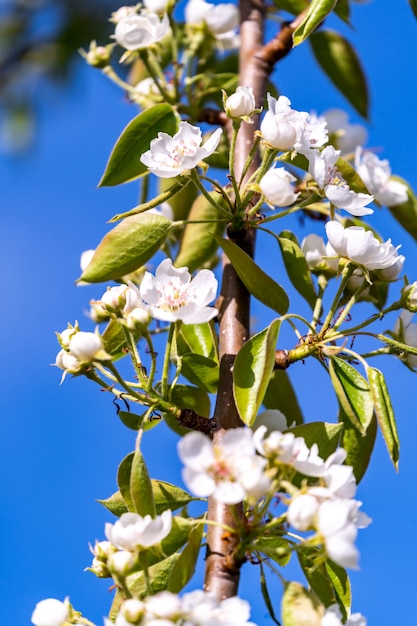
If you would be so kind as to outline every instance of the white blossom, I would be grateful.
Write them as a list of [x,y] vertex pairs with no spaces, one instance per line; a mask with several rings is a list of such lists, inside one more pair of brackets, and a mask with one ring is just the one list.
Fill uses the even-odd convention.
[[320,272],[324,270],[336,273],[338,268],[339,260],[334,258],[334,250],[324,243],[323,238],[313,233],[304,238],[301,245],[302,251],[305,257],[308,268],[312,271],[316,271]]
[[236,92],[232,94],[226,99],[224,108],[228,117],[233,118],[247,118],[255,111],[255,99],[252,87],[244,87],[238,86]]
[[283,207],[291,205],[295,202],[299,195],[299,193],[295,193],[292,183],[296,181],[296,177],[291,174],[284,168],[271,168],[262,178],[259,184],[262,192],[268,204],[278,207]]
[[325,227],[329,242],[336,256],[347,258],[369,270],[379,270],[389,268],[398,263],[400,257],[403,261],[404,257],[398,254],[398,250],[400,246],[394,247],[390,240],[382,243],[376,238],[372,232],[361,227],[351,227],[345,228],[337,221],[333,220],[328,222]]
[[136,559],[135,555],[131,552],[127,550],[120,550],[115,552],[108,557],[107,564],[108,569],[111,573],[117,576],[126,576],[132,573],[134,567],[136,563]]
[[288,425],[287,420],[285,416],[280,410],[276,409],[267,409],[258,414],[255,421],[251,427],[253,431],[257,431],[258,427],[262,425],[266,427],[268,433],[269,433],[275,430],[283,431],[287,429]]
[[105,352],[101,337],[97,332],[91,332],[79,331],[71,337],[69,344],[69,350],[70,354],[81,362],[91,362],[95,360],[104,360],[112,358]]
[[[396,322],[394,331],[398,336],[399,340],[412,347],[417,348],[417,323],[412,323],[413,313],[403,310]],[[405,353],[403,358],[408,365],[412,368],[417,368],[417,355]]]
[[341,151],[335,150],[333,146],[328,146],[321,151],[313,150],[306,154],[309,161],[309,167],[308,171],[329,200],[336,208],[342,209],[355,216],[361,216],[372,214],[373,210],[365,207],[373,200],[373,196],[363,193],[357,193],[350,189],[346,181],[341,174],[336,165],[338,159]]
[[204,0],[190,0],[186,5],[184,13],[186,24],[199,25],[205,23],[214,36],[221,36],[233,32],[237,27],[239,23],[239,12],[237,6],[231,3],[221,3],[217,5],[209,3]]
[[144,302],[148,305],[151,315],[156,319],[171,322],[181,320],[186,324],[195,324],[207,322],[218,314],[217,308],[206,306],[216,298],[218,283],[212,271],[204,269],[199,271],[192,279],[186,267],[178,268],[173,267],[171,259],[165,259],[158,267],[154,276],[146,271],[140,287],[140,292]]
[[326,144],[328,140],[328,136],[327,121],[322,117],[318,117],[314,112],[307,114],[298,139],[294,145],[294,150],[306,156],[310,153],[312,149],[319,148]]
[[407,186],[399,181],[391,179],[391,168],[388,159],[381,160],[376,155],[369,151],[364,151],[358,146],[355,155],[355,168],[370,192],[374,195],[376,200],[381,204],[388,206],[395,206],[403,203],[408,200],[408,195]]
[[80,370],[81,364],[78,359],[62,348],[58,353],[56,357],[55,365],[59,368],[65,371],[63,372],[75,373]]
[[269,145],[278,150],[286,150],[291,149],[300,138],[304,127],[308,119],[308,113],[300,112],[291,109],[291,102],[286,96],[280,96],[277,100],[269,94],[267,95],[268,105],[268,109],[261,123],[260,130],[263,138]]
[[[343,626],[342,615],[339,607],[336,603],[326,608],[325,613],[321,619],[320,626]],[[367,622],[366,618],[359,613],[354,613],[349,617],[345,623],[345,626],[367,626]]]
[[178,132],[172,137],[166,133],[162,132],[158,132],[158,137],[152,140],[150,145],[150,149],[143,154],[140,159],[149,169],[153,173],[157,176],[164,178],[176,177],[183,172],[194,168],[204,159],[211,155],[216,149],[222,133],[222,128],[217,128],[201,147],[202,133],[200,128],[193,126],[187,122],[180,122]]
[[145,325],[149,319],[149,314],[140,294],[139,288],[129,280],[127,284],[123,284],[108,288],[102,296],[100,300],[94,300],[89,303],[92,305],[90,316],[94,321],[99,322],[109,318],[109,314],[120,313],[126,320],[133,311],[138,319],[142,319]]
[[414,313],[417,312],[417,280],[411,284],[406,285],[401,292],[402,297],[405,303],[403,307]]
[[184,481],[189,489],[196,495],[201,497],[212,495],[217,500],[226,504],[235,504],[243,500],[246,496],[257,498],[265,494],[270,486],[269,480],[263,472],[267,461],[256,454],[251,430],[240,428],[227,431],[219,445],[213,445],[210,439],[202,433],[196,432],[190,433],[181,439],[178,445],[179,457],[185,466],[182,473]]
[[168,18],[165,13],[161,20],[158,14],[144,9],[139,14],[133,13],[127,15],[117,22],[114,36],[118,44],[128,50],[132,51],[147,48],[161,40],[167,33],[170,27]]
[[159,14],[163,14],[166,10],[170,0],[143,0],[143,3],[146,9],[155,13]]
[[53,598],[48,598],[37,603],[31,617],[31,622],[36,626],[62,626],[69,619],[69,604],[68,599],[63,602]]
[[354,152],[357,147],[366,144],[368,134],[366,128],[360,124],[349,124],[348,114],[344,111],[340,109],[331,109],[323,112],[323,117],[326,121],[328,130],[333,136],[332,141],[337,149],[343,154]]
[[155,595],[147,597],[145,600],[145,604],[147,616],[151,616],[155,618],[168,619],[176,620],[182,614],[182,606],[181,599],[175,594],[168,591],[162,591]]
[[306,493],[297,496],[290,501],[287,512],[287,519],[288,523],[298,530],[305,531],[314,527],[314,521],[320,504],[317,498],[310,494]]
[[121,550],[133,550],[151,547],[164,539],[169,534],[172,524],[172,511],[168,509],[154,519],[149,514],[143,517],[135,513],[123,513],[119,519],[114,524],[106,523],[105,528],[105,535],[110,542]]

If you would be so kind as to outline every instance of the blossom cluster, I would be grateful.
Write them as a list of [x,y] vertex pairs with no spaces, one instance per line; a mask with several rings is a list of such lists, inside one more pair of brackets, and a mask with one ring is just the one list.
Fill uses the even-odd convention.
[[372,521],[359,509],[362,503],[354,499],[356,483],[352,467],[343,464],[346,458],[346,452],[340,448],[325,460],[320,457],[316,443],[309,449],[303,437],[298,437],[290,431],[284,433],[277,430],[268,433],[266,425],[262,425],[253,432],[248,429],[236,429],[226,432],[220,444],[213,445],[210,439],[201,433],[195,432],[186,435],[178,444],[180,458],[184,464],[183,480],[192,493],[199,496],[211,496],[224,504],[235,504],[246,498],[253,507],[259,499],[272,499],[283,487],[282,481],[291,481],[296,472],[316,481],[311,486],[309,481],[300,490],[293,485],[289,493],[285,497],[289,502],[286,519],[298,531],[315,531],[315,535],[306,540],[323,544],[326,555],[343,567],[357,569],[359,554],[354,544],[357,534],[357,529],[366,527]]

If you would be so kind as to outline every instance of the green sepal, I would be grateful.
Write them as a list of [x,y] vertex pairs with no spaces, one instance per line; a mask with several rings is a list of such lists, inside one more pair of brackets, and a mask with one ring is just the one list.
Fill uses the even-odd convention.
[[282,601],[282,626],[321,626],[321,607],[314,593],[307,590],[300,583],[294,582],[290,582],[285,584],[285,589]]
[[91,283],[96,283],[120,278],[136,270],[143,265],[159,250],[172,226],[172,222],[161,215],[146,213],[128,217],[114,227],[100,242],[91,261],[82,274],[79,280]]
[[399,452],[400,446],[395,417],[392,406],[391,401],[384,376],[382,372],[375,368],[367,367],[367,374],[371,393],[373,399],[376,416],[390,456],[396,470],[398,470]]
[[289,548],[289,544],[287,540],[280,536],[262,536],[253,544],[252,548],[270,558],[276,562],[282,567],[286,566],[290,560],[292,552]]
[[201,546],[201,542],[204,534],[204,524],[198,524],[189,534],[189,539],[176,562],[167,582],[167,591],[174,593],[179,593],[191,579],[194,574]]
[[288,425],[294,422],[298,425],[304,422],[303,416],[293,387],[288,373],[284,370],[275,370],[271,377],[263,400],[263,404],[266,409],[278,409],[286,416]]
[[368,119],[368,111],[369,105],[367,83],[361,64],[356,52],[350,43],[338,33],[328,30],[322,30],[311,35],[310,42],[314,56],[321,67],[337,89],[341,92],[361,116]]
[[377,427],[377,422],[374,412],[368,425],[366,426],[364,434],[359,433],[357,428],[353,426],[350,420],[346,415],[341,407],[339,407],[339,422],[343,423],[343,429],[341,441],[341,446],[347,451],[346,465],[352,466],[357,485],[360,482],[366,471],[370,461],[373,450],[376,437]]
[[142,516],[149,515],[154,518],[156,514],[155,504],[154,499],[151,480],[148,471],[144,458],[140,450],[135,450],[132,462],[130,480],[130,493],[135,508],[135,512]]
[[237,409],[242,420],[246,425],[251,426],[256,418],[259,409],[263,401],[271,376],[274,367],[276,344],[281,323],[281,319],[276,319],[264,330],[250,338],[243,346],[237,354],[233,370],[233,391]]
[[396,176],[393,179],[406,185],[408,194],[408,199],[406,202],[393,206],[389,206],[388,209],[393,216],[402,227],[417,241],[417,198],[413,190],[407,181]]
[[336,450],[340,442],[341,435],[343,428],[343,424],[335,424],[323,422],[309,422],[311,423],[302,424],[289,429],[285,432],[292,432],[296,437],[300,436],[304,438],[307,446],[311,448],[313,444],[317,444],[320,457],[325,459]]
[[371,392],[367,381],[354,367],[339,357],[334,356],[330,358],[329,369],[329,374],[341,408],[351,423],[358,431],[362,436],[366,434],[366,429],[372,419],[374,407]]
[[130,122],[121,133],[111,153],[98,187],[118,185],[135,179],[148,172],[148,168],[139,159],[144,151],[148,150],[152,140],[156,138],[159,132],[164,132],[172,136],[177,131],[178,119],[170,104],[161,103],[143,111]]
[[250,256],[237,245],[229,240],[216,237],[216,239],[229,259],[240,279],[251,294],[264,304],[280,314],[283,315],[288,311],[289,305],[288,297],[284,289],[277,283],[256,264]]
[[[201,267],[212,258],[218,248],[218,242],[214,239],[213,235],[221,236],[224,232],[225,226],[224,222],[219,221],[219,213],[215,206],[203,195],[199,195],[196,199],[191,208],[188,218],[191,222],[196,221],[204,223],[188,223],[185,228],[181,241],[179,251],[174,263],[176,267],[187,266],[190,272],[193,272]],[[225,202],[217,192],[210,192],[210,196],[225,209]]]
[[280,247],[284,262],[290,281],[298,292],[308,303],[313,310],[316,302],[317,297],[309,269],[306,262],[305,257],[300,247],[297,239],[295,235],[289,231],[282,231],[278,237]]
[[295,47],[305,41],[333,10],[338,0],[312,0],[307,14],[302,22],[298,25],[293,34],[293,41]]

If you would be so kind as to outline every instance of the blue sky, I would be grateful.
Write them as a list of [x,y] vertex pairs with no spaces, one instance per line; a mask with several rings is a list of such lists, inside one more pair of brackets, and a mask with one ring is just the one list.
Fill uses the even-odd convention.
[[[44,597],[69,598],[85,615],[100,625],[111,601],[108,583],[83,570],[91,561],[87,543],[103,537],[104,523],[112,518],[95,500],[114,492],[117,464],[134,446],[134,434],[122,425],[108,396],[83,379],[69,379],[59,387],[60,371],[51,367],[58,349],[54,333],[78,318],[84,329],[92,329],[85,315],[90,299],[102,295],[103,286],[76,288],[73,281],[78,277],[80,251],[95,246],[108,228],[105,220],[136,205],[137,189],[135,183],[112,189],[95,189],[117,135],[136,112],[119,91],[95,70],[81,65],[72,85],[65,93],[44,87],[38,94],[39,131],[33,146],[24,156],[0,156],[2,221],[0,252],[4,274],[1,322],[3,350],[0,457],[2,514],[0,520],[0,598],[2,626],[27,626],[34,604]],[[382,441],[379,437],[371,467],[359,489],[358,497],[364,502],[363,508],[375,521],[360,534],[361,572],[353,574],[354,609],[367,614],[369,626],[410,623],[415,612],[415,545],[412,539],[417,529],[417,512],[413,499],[416,468],[414,398],[415,377],[401,362],[392,358],[379,363],[386,373],[398,421],[402,446],[399,475],[395,475]],[[368,146],[384,148],[380,155],[389,158],[393,170],[417,188],[415,107],[417,66],[417,24],[406,1],[377,0],[353,5],[355,30],[343,29],[361,54],[371,91],[371,119]],[[277,82],[281,93],[289,96],[295,109],[321,111],[346,104],[343,99],[317,71],[306,44],[295,50],[277,69]],[[336,405],[328,384],[313,364],[298,364],[289,370],[307,419],[335,420]],[[179,481],[180,470],[176,455],[176,437],[160,426],[150,433],[145,449],[152,477]],[[417,246],[384,209],[375,211],[372,222],[383,236],[402,246],[409,280],[416,280]],[[248,564],[244,567],[241,595],[251,600],[256,583],[256,569]],[[257,260],[267,270],[280,255],[270,244],[259,246]],[[270,312],[254,303],[253,315],[258,330],[272,319]],[[253,620],[261,626],[271,624],[260,601],[253,600]],[[396,316],[381,322],[381,330],[392,327]],[[309,222],[298,232],[300,239],[311,231]],[[358,119],[348,106],[353,121]]]

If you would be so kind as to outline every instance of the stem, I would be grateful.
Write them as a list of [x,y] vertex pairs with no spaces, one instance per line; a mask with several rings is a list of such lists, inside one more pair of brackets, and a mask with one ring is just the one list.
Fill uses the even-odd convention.
[[168,379],[170,359],[171,347],[173,339],[175,326],[173,322],[170,325],[169,332],[167,340],[165,353],[164,357],[162,377],[162,395],[165,400],[168,395]]
[[329,328],[334,317],[340,300],[342,296],[347,283],[349,279],[353,273],[354,269],[354,265],[350,263],[344,267],[342,274],[342,279],[337,292],[327,315],[325,320],[320,334],[323,336]]

